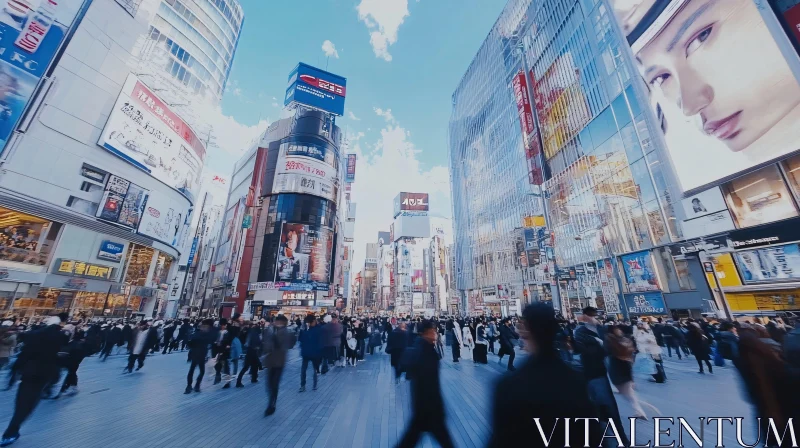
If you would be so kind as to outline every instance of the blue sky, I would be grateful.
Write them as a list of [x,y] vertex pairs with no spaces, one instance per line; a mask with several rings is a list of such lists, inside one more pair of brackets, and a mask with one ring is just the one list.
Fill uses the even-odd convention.
[[[300,61],[326,69],[347,78],[346,113],[337,123],[351,136],[351,151],[360,154],[352,200],[358,203],[356,251],[365,244],[377,239],[377,230],[389,230],[392,197],[399,191],[427,191],[431,193],[431,212],[449,217],[451,213],[447,164],[447,130],[451,106],[451,94],[503,8],[506,0],[313,0],[305,2],[294,0],[240,0],[245,12],[245,22],[221,111],[244,129],[254,130],[279,117],[289,71]],[[232,165],[235,150],[225,153]],[[328,55],[322,48],[327,40]],[[224,171],[224,166],[212,167]]]

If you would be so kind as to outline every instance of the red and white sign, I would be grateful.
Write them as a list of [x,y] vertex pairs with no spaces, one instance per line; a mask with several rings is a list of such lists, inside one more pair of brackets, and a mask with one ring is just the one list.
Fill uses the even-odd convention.
[[338,195],[339,182],[336,169],[322,161],[302,156],[288,156],[282,152],[278,158],[274,183],[272,191],[273,194],[284,193],[298,193],[314,195],[335,202]]
[[309,75],[304,74],[299,77],[304,83],[322,89],[340,96],[345,97],[346,93],[346,87]]
[[[44,39],[55,19],[58,6],[58,0],[41,0],[41,3],[34,14],[28,12],[28,16],[15,42],[16,46],[30,53],[35,53]],[[8,4],[12,10],[19,11],[27,6],[17,1],[12,0]]]
[[523,131],[527,135],[529,135],[535,131],[535,127],[532,112],[528,91],[526,78],[524,72],[520,71],[513,79],[513,87],[517,105],[518,112]]
[[153,176],[173,188],[186,190],[195,194],[199,191],[202,170],[206,151],[204,146],[195,133],[185,122],[135,76],[131,74],[127,78],[99,140],[98,144]]

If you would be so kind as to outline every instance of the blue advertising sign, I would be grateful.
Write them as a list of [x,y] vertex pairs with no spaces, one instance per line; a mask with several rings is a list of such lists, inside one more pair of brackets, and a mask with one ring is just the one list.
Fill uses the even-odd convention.
[[187,271],[192,266],[194,258],[196,254],[197,247],[199,238],[195,237],[192,242],[192,245],[189,254],[189,256],[187,264]]
[[96,258],[114,262],[121,262],[122,254],[125,248],[124,243],[114,242],[115,241],[103,240]]
[[83,1],[76,0],[60,2],[49,0],[39,0],[31,2],[15,2],[13,7],[6,6],[0,13],[0,89],[3,93],[0,99],[0,152],[5,146],[22,116],[40,81],[56,54]]
[[284,105],[295,102],[326,111],[335,115],[343,116],[346,91],[346,78],[316,68],[306,64],[300,63],[291,73],[289,77],[289,86],[286,92]]
[[539,263],[539,247],[536,236],[535,229],[531,228],[525,228],[524,233],[525,251],[528,262],[528,266],[532,266]]
[[635,253],[621,256],[620,258],[622,262],[626,282],[630,292],[660,291],[660,288],[656,272],[653,266],[653,262],[649,251]]
[[624,298],[627,305],[629,314],[644,315],[667,315],[667,309],[661,292],[648,292],[646,293],[625,294]]

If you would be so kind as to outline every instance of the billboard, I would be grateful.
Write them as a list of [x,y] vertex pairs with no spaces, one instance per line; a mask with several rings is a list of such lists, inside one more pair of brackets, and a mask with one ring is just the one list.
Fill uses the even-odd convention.
[[330,146],[313,143],[295,141],[291,141],[282,145],[281,150],[284,153],[288,156],[302,156],[307,157],[324,162],[332,167],[336,167],[336,160],[337,154],[335,150]]
[[684,191],[700,188],[800,149],[800,135],[793,127],[800,117],[800,87],[769,27],[779,27],[770,7],[759,8],[753,0],[727,0],[723,1],[685,0],[634,2],[623,0],[610,0],[617,19],[633,51],[640,73],[650,90],[650,104],[664,134],[668,151]]
[[682,205],[687,219],[684,221],[682,226],[685,238],[695,238],[700,236],[721,233],[735,228],[733,221],[719,187],[714,187],[682,199]]
[[104,193],[101,199],[100,205],[95,216],[100,219],[124,226],[133,229],[137,229],[139,225],[144,207],[149,191],[125,179],[115,175],[110,175],[107,181]]
[[281,231],[280,246],[275,273],[276,281],[307,285],[310,289],[321,290],[327,290],[329,286],[331,258],[333,247],[333,233],[330,229],[319,226],[289,223],[283,223]]
[[295,102],[331,113],[339,116],[343,116],[346,92],[346,78],[321,70],[306,64],[301,63],[290,73],[287,92],[285,96],[284,105]]
[[800,251],[797,244],[789,244],[790,245],[764,247],[752,250],[738,251],[735,255],[744,283],[754,283],[768,281],[787,281],[800,279]]
[[0,100],[0,151],[4,148],[29,103],[38,84],[53,60],[79,10],[83,4],[83,0],[63,0],[58,2],[51,0],[31,0],[25,1],[8,0],[0,2],[4,7],[0,12],[0,35],[3,39],[0,43],[0,86],[2,93]]
[[188,221],[189,208],[190,208],[188,201],[173,201],[164,195],[154,194],[151,193],[147,199],[138,229],[138,233],[162,242],[169,245],[176,246],[179,236],[181,230]]
[[399,216],[394,219],[394,238],[398,239],[402,237],[415,238],[431,238],[430,217],[426,215],[416,216]]
[[282,150],[277,160],[274,184],[272,190],[272,194],[285,193],[298,193],[314,195],[331,201],[336,202],[338,195],[339,181],[336,169],[322,161],[310,157],[289,155]]
[[394,216],[396,217],[404,211],[417,212],[429,212],[429,197],[428,193],[415,193],[401,192],[394,198]]
[[621,256],[620,258],[622,263],[626,281],[629,291],[634,292],[659,291],[660,287],[651,256],[649,251],[635,253]]
[[354,176],[355,178],[357,155],[355,154],[347,154],[346,171],[345,181],[348,183],[354,182]]
[[133,74],[129,74],[100,137],[98,144],[111,152],[173,188],[193,195],[199,190],[201,174],[205,157],[205,149],[204,145],[189,126]]

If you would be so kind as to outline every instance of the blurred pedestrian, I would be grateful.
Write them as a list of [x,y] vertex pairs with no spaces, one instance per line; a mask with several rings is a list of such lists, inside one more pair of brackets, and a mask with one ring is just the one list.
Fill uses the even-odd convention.
[[149,351],[157,346],[159,342],[156,328],[149,328],[149,320],[142,320],[139,324],[131,337],[131,343],[129,346],[129,354],[127,366],[122,373],[130,373],[133,371],[134,363],[138,363],[136,370],[140,370],[144,365],[145,359]]
[[686,340],[688,346],[691,350],[696,360],[699,367],[699,373],[704,375],[703,362],[707,365],[709,373],[713,373],[713,369],[710,360],[710,341],[697,323],[692,322],[689,326],[688,334]]
[[301,383],[299,392],[304,392],[306,389],[306,375],[309,362],[312,366],[313,374],[313,390],[317,390],[318,377],[318,373],[321,361],[323,349],[323,335],[321,332],[321,328],[317,326],[316,319],[313,315],[308,315],[305,319],[305,323],[308,327],[300,333],[299,341],[301,345],[301,352],[302,362],[300,374]]
[[[492,410],[492,433],[488,446],[492,448],[501,448],[517,446],[536,447],[557,447],[568,446],[569,442],[582,441],[588,435],[591,446],[601,446],[603,435],[602,427],[596,420],[597,414],[590,400],[583,377],[562,360],[556,349],[556,334],[560,330],[552,307],[541,303],[528,305],[523,312],[523,328],[521,334],[526,350],[530,355],[519,370],[503,378],[495,387]],[[549,445],[538,436],[537,417],[542,428],[553,428],[562,421],[586,418],[589,428],[587,435],[583,425],[571,425],[568,433],[560,428],[549,433]],[[624,428],[617,426],[618,431],[624,432]]]
[[188,359],[191,364],[187,377],[187,384],[184,394],[190,394],[192,390],[192,383],[194,379],[194,370],[199,367],[199,373],[194,388],[194,392],[200,392],[200,387],[205,371],[205,366],[210,346],[214,343],[215,334],[212,332],[213,320],[207,319],[202,322],[197,331],[187,335],[186,343],[189,349]]
[[478,320],[476,328],[476,335],[475,346],[473,352],[473,358],[476,363],[488,364],[487,354],[488,342],[486,335],[486,328],[482,318]]
[[58,353],[66,342],[66,338],[62,330],[65,321],[55,315],[46,319],[43,328],[30,331],[25,334],[25,344],[22,351],[26,353],[25,362],[20,371],[22,378],[16,397],[14,412],[10,422],[0,441],[0,446],[7,446],[18,440],[20,436],[19,430],[21,426],[34,410],[41,399],[44,389],[59,373]]
[[646,415],[642,407],[642,403],[654,410],[656,414],[659,414],[659,410],[652,405],[639,399],[634,388],[633,372],[634,350],[634,342],[626,336],[620,326],[612,326],[606,337],[606,341],[610,353],[609,362],[609,376],[612,382],[623,396],[629,401],[634,411],[634,417],[639,417],[646,418]]
[[395,375],[395,381],[399,382],[402,372],[402,362],[405,351],[407,347],[407,343],[405,323],[401,321],[397,323],[396,328],[390,333],[387,339],[386,353],[390,354],[391,360],[391,364],[394,369]]
[[499,356],[498,363],[501,364],[503,358],[507,353],[509,356],[507,368],[510,372],[515,370],[514,361],[516,355],[514,346],[515,346],[519,336],[512,326],[510,318],[504,318],[500,326],[499,331],[500,349],[498,353]]
[[285,315],[280,314],[275,317],[274,324],[263,331],[262,338],[262,353],[263,359],[262,364],[267,370],[267,379],[266,384],[269,397],[268,406],[265,412],[265,416],[269,416],[275,414],[280,381],[286,362],[288,354],[288,350],[294,346],[296,342],[295,334],[287,330],[288,320]]
[[412,416],[409,425],[399,443],[397,447],[404,448],[415,447],[423,432],[429,432],[443,448],[454,447],[453,443],[446,426],[445,409],[441,391],[439,365],[439,357],[434,347],[437,337],[437,330],[435,324],[427,319],[417,323],[417,329],[420,336],[416,339],[412,357],[408,360],[406,367],[413,372],[411,382]]

